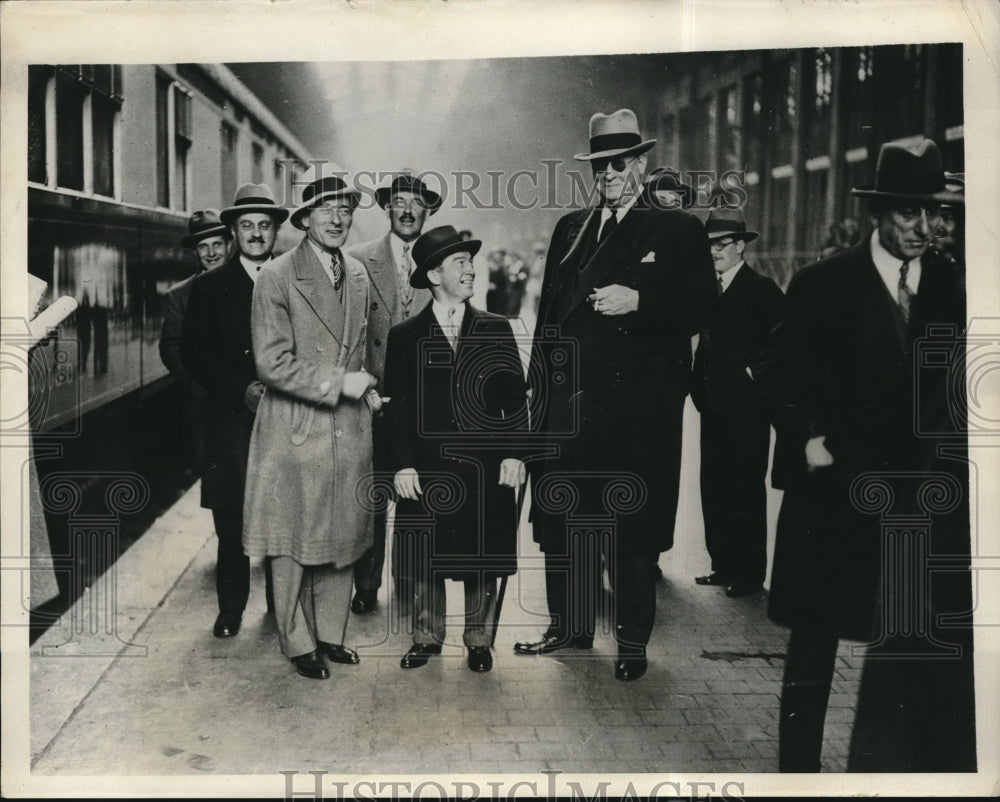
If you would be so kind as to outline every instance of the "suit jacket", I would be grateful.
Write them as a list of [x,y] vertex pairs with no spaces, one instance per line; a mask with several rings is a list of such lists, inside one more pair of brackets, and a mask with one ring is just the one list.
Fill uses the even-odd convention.
[[163,321],[159,349],[161,360],[175,380],[188,393],[193,387],[204,393],[184,367],[181,360],[181,338],[184,319],[191,292],[193,281],[201,273],[196,273],[170,288],[163,296]]
[[[361,262],[367,271],[373,288],[369,305],[366,369],[378,379],[380,391],[383,387],[385,352],[389,328],[402,321],[402,311],[398,295],[397,269],[390,244],[390,233],[383,236],[357,245],[347,250],[348,254]],[[431,299],[430,290],[414,288],[411,312],[415,316]]]
[[[501,460],[522,456],[518,443],[527,433],[527,410],[523,368],[510,325],[506,318],[466,306],[456,352],[452,350],[428,303],[420,314],[391,328],[386,365],[387,391],[391,398],[386,410],[387,468],[393,473],[404,468],[417,469],[424,494],[419,501],[399,500],[396,513],[396,529],[402,555],[418,555],[423,547],[435,570],[450,578],[463,579],[482,571],[491,576],[510,575],[516,570],[517,542],[517,515],[513,489],[498,485]],[[432,521],[428,548],[421,545],[421,526],[414,526],[414,521]],[[422,561],[404,561],[404,575]],[[434,491],[435,482],[448,492]]]
[[[545,550],[565,549],[567,511],[545,496],[543,478],[552,472],[586,471],[586,482],[602,483],[601,472],[629,473],[640,503],[630,506],[615,525],[620,545],[633,550],[660,551],[671,548],[677,500],[683,403],[689,387],[692,336],[700,330],[717,302],[717,291],[707,237],[700,221],[688,212],[647,208],[637,203],[599,247],[596,243],[599,209],[573,211],[558,221],[548,250],[532,354],[532,422],[544,442],[558,450],[558,456],[532,464],[535,536]],[[625,315],[607,316],[595,312],[586,300],[594,288],[620,284],[639,291],[639,310]],[[594,514],[606,514],[602,486],[581,495],[595,505]],[[586,512],[588,502],[580,502],[574,514]]]
[[247,387],[257,379],[250,336],[250,312],[253,284],[236,255],[222,266],[200,275],[193,281],[181,335],[181,360],[184,367],[207,392],[205,463],[202,478],[202,506],[218,510],[237,511],[242,507],[249,441],[254,415],[245,405],[244,396]]
[[344,374],[363,369],[369,284],[363,265],[345,255],[342,301],[305,237],[300,245],[274,260],[260,272],[254,292],[251,325],[256,370],[267,388],[259,406],[250,447],[250,465],[244,508],[244,550],[254,556],[290,556],[303,565],[332,563],[340,567],[352,564],[373,542],[371,491],[371,416],[367,403],[340,395]]
[[[856,247],[804,268],[794,277],[788,289],[785,318],[774,331],[763,366],[763,382],[781,402],[774,405],[778,435],[773,475],[785,492],[779,517],[769,608],[772,618],[792,626],[806,622],[821,623],[846,638],[868,639],[877,614],[883,553],[879,517],[862,511],[863,504],[852,502],[852,482],[866,472],[910,472],[942,469],[935,457],[936,440],[914,434],[942,429],[942,418],[949,415],[949,385],[954,367],[964,364],[959,338],[964,328],[964,295],[953,267],[929,249],[923,257],[920,283],[902,339],[897,328],[897,306],[873,264],[868,240]],[[953,326],[946,362],[918,359],[918,338],[926,336],[929,326]],[[808,472],[804,454],[806,440],[823,435],[834,465]],[[968,553],[968,526],[947,536],[958,542],[945,542],[946,531],[937,532],[930,554]],[[898,512],[916,502],[897,489]]]
[[732,414],[759,415],[763,413],[763,403],[748,368],[754,373],[759,371],[759,361],[767,346],[769,334],[781,319],[784,296],[773,280],[756,272],[751,265],[745,263],[737,272],[727,290],[720,296],[716,312],[701,333],[694,360],[691,396],[698,410]]

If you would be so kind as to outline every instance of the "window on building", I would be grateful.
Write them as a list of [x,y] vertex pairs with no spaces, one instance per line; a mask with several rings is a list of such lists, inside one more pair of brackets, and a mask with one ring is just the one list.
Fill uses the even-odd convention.
[[87,95],[86,89],[77,78],[63,70],[59,70],[56,77],[56,125],[58,139],[56,167],[57,186],[82,191],[84,187],[84,119],[84,105]]
[[868,147],[875,123],[874,115],[875,79],[877,72],[875,47],[869,46],[845,50],[843,60],[844,91],[842,96],[843,140],[845,150]]
[[797,125],[799,112],[796,101],[796,90],[797,78],[795,61],[790,58],[773,64],[770,71],[771,153],[771,161],[772,167],[791,163],[792,143]]
[[680,159],[677,144],[677,127],[678,123],[676,114],[671,113],[662,117],[662,149],[664,165],[679,169],[679,163]]
[[718,167],[721,172],[740,169],[741,135],[739,113],[739,94],[736,86],[730,86],[722,91],[720,99],[720,113]]
[[263,171],[264,149],[263,145],[258,142],[254,142],[252,146],[253,163],[252,170],[252,182],[258,184],[263,183]]
[[747,172],[760,174],[764,168],[763,150],[765,110],[764,81],[762,74],[750,75],[745,81],[743,91],[742,142],[743,149],[742,166]]
[[225,206],[232,202],[236,192],[238,178],[237,165],[237,155],[238,132],[236,128],[227,122],[222,122],[220,129],[221,141],[221,185],[222,205]]
[[804,155],[806,159],[829,153],[830,122],[834,85],[832,52],[825,48],[818,48],[812,52],[811,58],[807,56],[804,60],[806,73],[804,77],[804,104],[803,113],[805,126],[804,137]]
[[191,118],[192,97],[188,90],[164,73],[158,73],[156,92],[157,160],[157,204],[163,207],[184,211],[189,209],[189,153],[192,141]]
[[48,126],[47,115],[49,87],[52,80],[53,72],[52,67],[33,65],[28,67],[28,180],[45,185],[49,183],[47,155],[47,146]]

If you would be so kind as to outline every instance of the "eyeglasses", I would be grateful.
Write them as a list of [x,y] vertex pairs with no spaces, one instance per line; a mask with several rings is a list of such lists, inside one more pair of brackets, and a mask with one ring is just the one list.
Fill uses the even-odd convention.
[[603,158],[595,159],[591,161],[592,170],[595,175],[604,172],[610,167],[614,172],[623,173],[631,162],[635,161],[638,157],[627,158],[620,157],[614,158]]
[[265,232],[272,230],[275,227],[273,221],[269,220],[260,221],[258,224],[248,220],[244,220],[239,222],[238,226],[242,231],[247,232],[258,230]]
[[711,241],[710,246],[712,250],[720,251],[729,246],[730,245],[734,244],[735,240],[733,239],[719,239]]
[[414,198],[407,200],[396,197],[389,204],[390,208],[395,211],[404,211],[416,207],[422,209],[427,209],[428,205],[418,198]]

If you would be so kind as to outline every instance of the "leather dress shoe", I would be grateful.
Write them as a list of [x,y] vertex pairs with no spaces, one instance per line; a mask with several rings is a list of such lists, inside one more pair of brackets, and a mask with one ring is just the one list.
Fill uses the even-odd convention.
[[442,648],[440,644],[430,644],[414,643],[400,661],[401,668],[407,669],[420,667],[426,664],[431,656],[441,654]]
[[291,658],[291,661],[295,667],[298,674],[304,677],[312,679],[325,679],[329,678],[329,670],[317,651],[308,653]]
[[355,594],[351,604],[351,611],[356,614],[367,614],[375,611],[377,604],[377,590],[362,590],[358,589]]
[[467,660],[468,667],[475,672],[486,672],[490,671],[493,665],[493,659],[489,647],[481,646],[473,646],[469,648]]
[[228,638],[237,635],[240,629],[242,620],[240,616],[229,613],[220,612],[215,622],[213,629],[213,633],[216,638]]
[[584,650],[593,648],[593,638],[585,636],[562,637],[545,633],[540,640],[535,642],[517,642],[514,646],[515,653],[521,655],[529,655],[548,654],[564,648],[574,648]]
[[630,653],[624,653],[620,650],[617,659],[615,663],[614,672],[615,679],[622,681],[633,681],[642,677],[646,672],[648,665],[644,649],[641,653],[632,654]]
[[331,644],[321,641],[317,641],[317,647],[318,651],[331,661],[336,663],[352,665],[360,663],[360,658],[355,651],[340,644]]
[[716,572],[707,575],[695,577],[696,584],[704,586],[726,586],[730,584],[729,580]]
[[763,590],[762,584],[755,584],[739,582],[734,582],[726,588],[725,595],[730,598],[738,598],[756,594]]

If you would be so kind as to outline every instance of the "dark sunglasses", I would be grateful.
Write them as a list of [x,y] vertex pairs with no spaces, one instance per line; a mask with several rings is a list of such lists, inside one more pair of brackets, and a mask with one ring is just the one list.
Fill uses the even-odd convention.
[[635,160],[637,157],[626,158],[620,157],[614,158],[603,158],[595,159],[591,161],[592,170],[595,175],[606,171],[609,165],[615,172],[621,173],[624,172],[628,164]]

